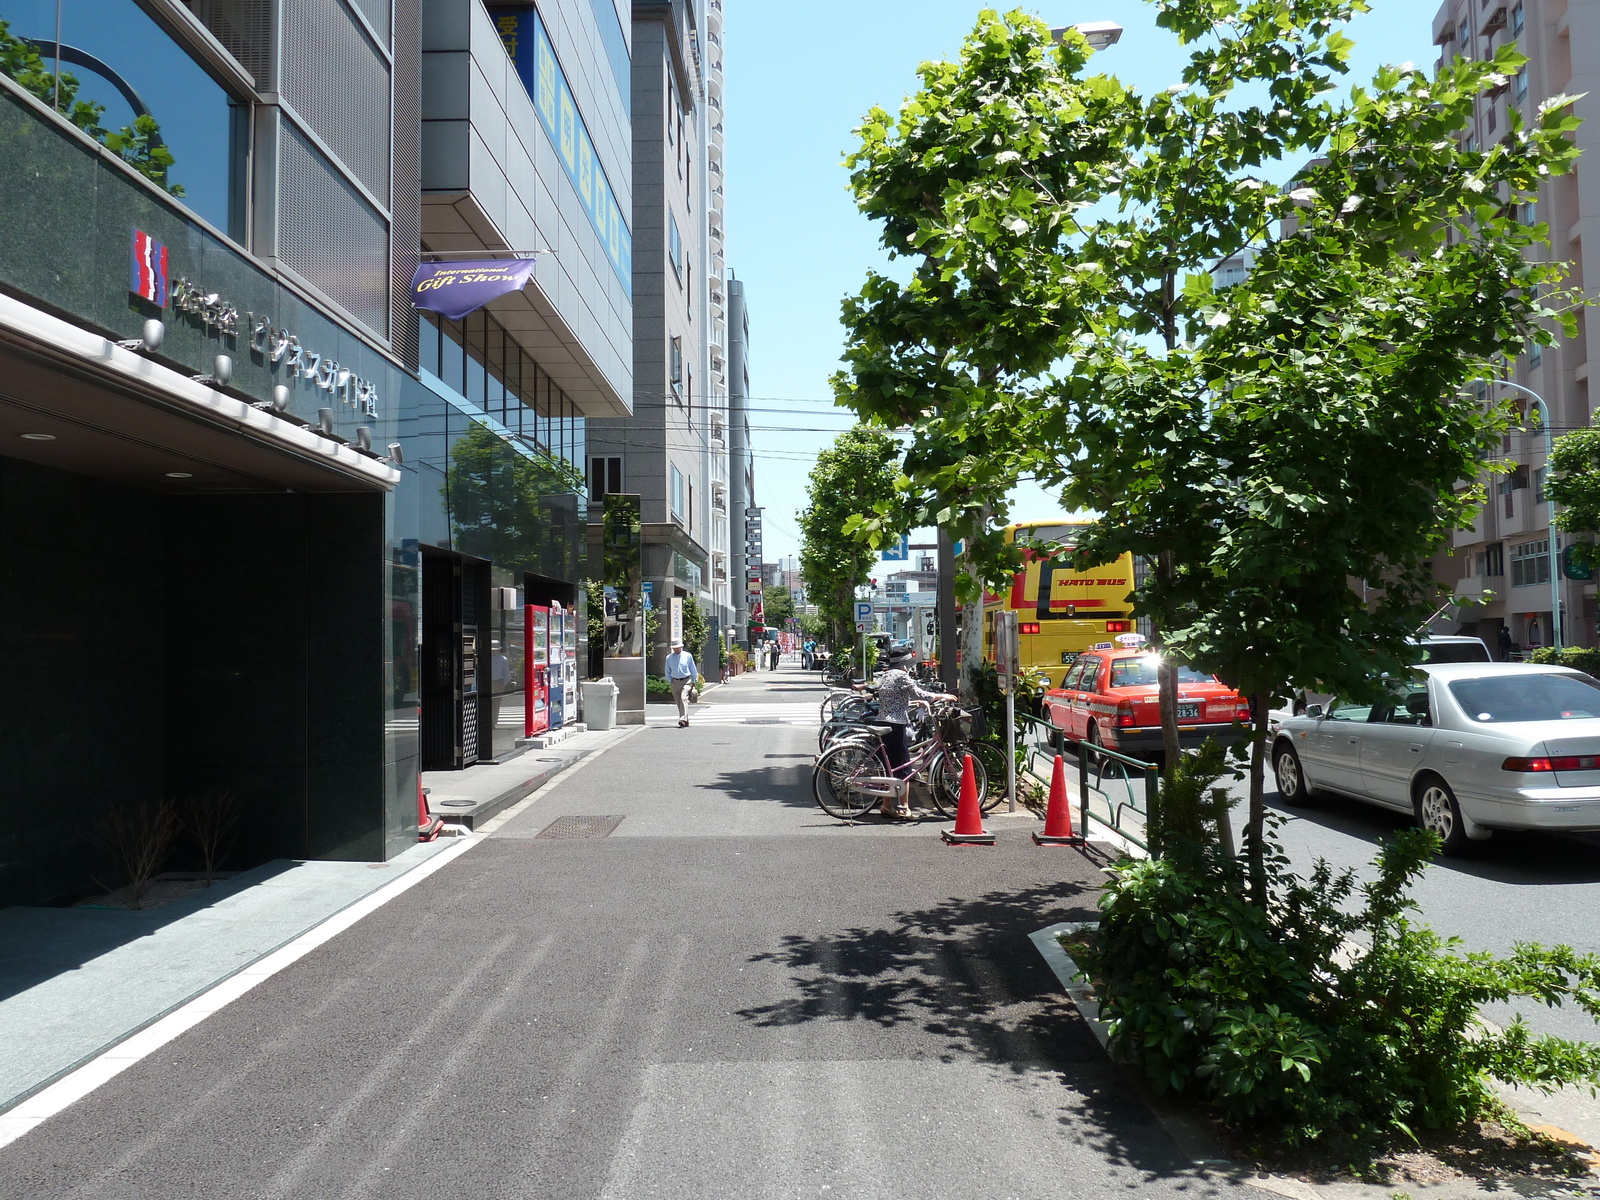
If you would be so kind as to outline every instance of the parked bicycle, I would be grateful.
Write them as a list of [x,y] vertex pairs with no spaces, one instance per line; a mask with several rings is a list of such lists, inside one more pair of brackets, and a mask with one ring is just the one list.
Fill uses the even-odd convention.
[[[935,808],[945,816],[953,816],[959,801],[964,762],[974,746],[970,739],[970,714],[953,704],[939,704],[933,708],[931,735],[911,747],[909,760],[901,768],[892,768],[881,738],[890,726],[868,721],[861,723],[861,733],[842,738],[819,755],[813,774],[813,790],[819,806],[831,816],[852,822],[888,798],[898,797],[906,788],[907,781],[921,782]],[[999,802],[999,794],[990,794],[989,773],[981,757],[972,756],[973,772],[980,805],[987,812]]]

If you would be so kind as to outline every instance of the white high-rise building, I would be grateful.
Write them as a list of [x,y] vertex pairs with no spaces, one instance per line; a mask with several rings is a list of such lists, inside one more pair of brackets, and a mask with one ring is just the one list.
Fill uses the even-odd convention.
[[[1529,63],[1493,96],[1480,102],[1472,137],[1480,148],[1507,136],[1512,108],[1532,124],[1545,97],[1578,93],[1575,110],[1584,123],[1574,136],[1584,151],[1572,173],[1549,180],[1521,215],[1549,227],[1549,244],[1538,251],[1541,257],[1572,263],[1569,285],[1581,288],[1600,278],[1600,0],[1449,0],[1438,9],[1432,29],[1444,63],[1456,56],[1486,60],[1507,42],[1515,42]],[[1513,473],[1492,478],[1488,502],[1472,529],[1455,533],[1453,556],[1441,556],[1435,567],[1440,578],[1454,584],[1457,595],[1489,596],[1488,603],[1460,611],[1460,622],[1444,632],[1477,633],[1499,656],[1507,640],[1519,650],[1551,643],[1558,622],[1562,645],[1596,645],[1595,584],[1570,578],[1560,563],[1550,562],[1550,510],[1542,498],[1546,437],[1530,414],[1529,431],[1506,437],[1501,450],[1516,467]],[[1554,434],[1591,425],[1593,414],[1589,379],[1590,363],[1600,358],[1600,335],[1580,308],[1577,335],[1545,348],[1532,345],[1509,366],[1505,382],[1491,385],[1492,396],[1537,411],[1536,396],[1548,403]],[[1559,572],[1559,612],[1552,613],[1551,570]]]

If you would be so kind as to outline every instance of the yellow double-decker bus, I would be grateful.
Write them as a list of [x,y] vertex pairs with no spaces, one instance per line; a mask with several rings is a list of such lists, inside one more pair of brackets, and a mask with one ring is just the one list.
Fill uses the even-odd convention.
[[1135,630],[1132,593],[1136,584],[1134,556],[1125,553],[1114,562],[1085,572],[1074,571],[1069,562],[1029,549],[1030,544],[1062,543],[1070,549],[1086,525],[1054,521],[1014,523],[1005,530],[1005,541],[1022,546],[1026,567],[1015,575],[1008,593],[986,595],[984,643],[986,659],[993,660],[994,614],[1008,609],[1017,613],[1021,664],[1047,673],[1051,687],[1060,687],[1067,669],[1083,650]]

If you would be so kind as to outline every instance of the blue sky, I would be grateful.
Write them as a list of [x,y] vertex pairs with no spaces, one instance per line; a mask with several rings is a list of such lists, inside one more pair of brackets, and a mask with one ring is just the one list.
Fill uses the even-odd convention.
[[[841,298],[859,288],[869,267],[884,265],[875,227],[856,212],[840,160],[853,143],[850,132],[874,103],[894,111],[916,84],[915,68],[924,60],[955,57],[982,5],[952,0],[821,0],[800,7],[760,0],[733,0],[726,8],[728,262],[733,273],[744,282],[750,317],[751,420],[757,463],[756,501],[765,507],[764,556],[768,562],[799,553],[795,513],[804,506],[806,478],[815,454],[851,421],[832,406],[827,379],[839,367]],[[1139,0],[1082,0],[1050,8],[1026,7],[1053,25],[1095,20],[1114,20],[1126,29],[1120,43],[1098,55],[1098,66],[1146,93],[1177,81],[1184,56],[1173,38],[1154,27],[1153,8]],[[1430,68],[1438,54],[1430,39],[1435,5],[1411,0],[1374,0],[1375,11],[1353,22],[1348,31],[1357,42],[1351,79],[1364,82],[1381,63],[1411,62]],[[1047,517],[1059,511],[1050,496],[1027,486],[1017,496],[1019,518]]]

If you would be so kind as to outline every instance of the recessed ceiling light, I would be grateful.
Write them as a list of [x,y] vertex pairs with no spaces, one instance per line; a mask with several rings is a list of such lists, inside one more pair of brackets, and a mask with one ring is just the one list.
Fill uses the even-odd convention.
[[188,479],[193,477],[192,473],[176,471],[166,473],[166,478],[177,479]]
[[56,440],[56,435],[38,432],[30,432],[19,435],[25,440],[40,441],[51,441]]

